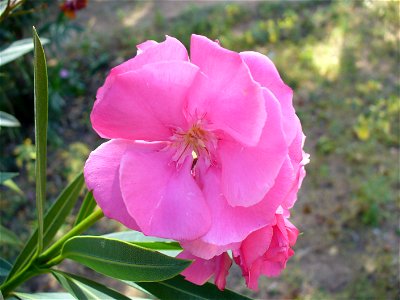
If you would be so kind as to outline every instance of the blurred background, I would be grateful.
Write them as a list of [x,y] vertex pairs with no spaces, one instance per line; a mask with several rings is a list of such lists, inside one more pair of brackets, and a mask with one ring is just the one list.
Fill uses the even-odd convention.
[[[136,45],[148,39],[163,41],[166,34],[176,37],[188,47],[191,33],[198,33],[220,41],[223,47],[237,51],[252,50],[268,55],[274,62],[284,80],[294,91],[294,104],[307,138],[305,149],[311,156],[311,163],[307,167],[307,175],[292,215],[292,221],[302,232],[295,247],[295,254],[280,278],[261,278],[259,292],[247,290],[238,268],[231,269],[227,287],[258,299],[400,299],[399,256],[400,230],[399,224],[400,210],[399,146],[400,142],[400,81],[399,66],[400,18],[398,1],[186,1],[66,0],[60,1],[10,0],[19,5],[0,24],[0,46],[2,50],[15,41],[31,37],[31,26],[35,25],[41,37],[50,40],[45,46],[48,63],[49,85],[49,127],[48,196],[51,200],[82,168],[88,154],[102,142],[91,128],[89,116],[97,90],[103,83],[109,69],[136,55]],[[15,116],[20,125],[13,120],[15,127],[0,127],[0,171],[15,172],[19,175],[3,181],[0,187],[1,224],[15,233],[24,242],[35,225],[33,94],[33,75],[32,52],[0,66],[0,110]],[[21,246],[17,239],[6,240],[3,235],[0,256],[12,262]],[[60,289],[56,283],[47,279],[29,283],[24,289],[32,291]],[[109,220],[102,220],[90,233],[105,233],[124,228]]]

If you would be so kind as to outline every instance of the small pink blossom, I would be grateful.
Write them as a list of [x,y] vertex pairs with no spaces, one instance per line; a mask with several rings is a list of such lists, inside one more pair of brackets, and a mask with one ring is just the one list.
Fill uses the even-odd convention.
[[233,252],[235,261],[241,268],[247,284],[250,289],[258,290],[258,280],[260,275],[265,275],[271,277],[280,275],[281,271],[284,269],[289,258],[295,254],[292,248],[295,244],[299,233],[298,229],[280,213],[276,215],[276,223],[265,227],[251,233],[241,244],[240,248]]

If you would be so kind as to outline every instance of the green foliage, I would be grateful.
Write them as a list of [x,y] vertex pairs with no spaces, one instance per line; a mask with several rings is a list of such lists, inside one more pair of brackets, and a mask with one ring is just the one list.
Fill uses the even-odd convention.
[[15,147],[13,154],[16,156],[15,161],[17,167],[21,169],[24,168],[26,172],[29,182],[35,182],[35,167],[36,153],[36,149],[34,145],[32,144],[32,140],[28,138],[29,139],[25,139],[23,143]]
[[202,286],[195,285],[187,281],[181,276],[177,276],[168,280],[157,282],[139,282],[135,283],[152,294],[161,299],[182,299],[189,300],[212,299],[233,299],[241,300],[250,299],[246,297],[233,292],[227,289],[223,291],[218,290],[218,289],[214,284],[207,283]]
[[13,178],[18,175],[18,173],[12,172],[0,172],[0,183],[4,183],[4,182]]
[[[83,176],[81,173],[75,180],[70,183],[55,201],[44,217],[44,224],[43,241],[44,247],[48,246],[67,216],[71,211],[78,198],[84,182]],[[35,231],[27,242],[14,264],[12,271],[10,272],[10,276],[16,273],[26,266],[28,262],[32,259],[37,250],[38,231],[36,229]]]
[[61,252],[62,257],[72,259],[85,265],[102,274],[116,278],[125,280],[138,281],[158,281],[170,278],[178,274],[190,265],[190,261],[173,258],[150,250],[145,249],[123,241],[101,237],[87,236],[78,236],[67,241],[64,245]]
[[5,226],[0,225],[0,245],[8,244],[13,245],[21,246],[22,243],[21,242],[19,238],[11,231],[4,227]]
[[47,147],[47,136],[48,114],[48,84],[46,60],[43,47],[35,28],[33,27],[34,61],[34,91],[35,113],[35,135],[36,157],[36,166],[35,170],[36,184],[36,207],[38,219],[38,252],[39,254],[43,247],[43,223],[44,205],[46,198]]
[[89,299],[93,300],[98,299],[98,300],[109,299],[117,299],[126,300],[131,299],[101,284],[95,282],[86,278],[81,277],[63,272],[54,270],[52,273],[53,275],[61,285],[65,289],[78,300]]
[[[32,40],[30,39],[23,39],[12,43],[8,46],[2,50],[0,52],[0,66],[4,65],[28,53],[34,49],[34,44]],[[43,45],[49,43],[49,39],[44,39],[41,41]]]
[[20,123],[13,115],[0,111],[0,127],[20,127],[21,124]]
[[0,284],[4,282],[4,281],[8,275],[12,267],[12,265],[8,262],[2,258],[0,256]]
[[75,226],[80,223],[92,213],[93,213],[94,210],[97,204],[94,199],[93,194],[92,192],[88,192],[83,200],[82,204],[76,218],[74,225]]
[[33,293],[35,294],[22,293],[18,292],[13,294],[18,298],[11,298],[11,300],[17,300],[15,299],[26,300],[72,300],[76,299],[69,294],[67,293]]

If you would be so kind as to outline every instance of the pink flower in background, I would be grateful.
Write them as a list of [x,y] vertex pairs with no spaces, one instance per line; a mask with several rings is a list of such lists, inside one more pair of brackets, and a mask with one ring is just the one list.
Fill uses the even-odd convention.
[[249,288],[257,290],[258,286],[258,280],[260,275],[265,275],[271,277],[280,275],[281,271],[286,267],[286,263],[289,258],[295,254],[292,248],[296,242],[299,232],[296,227],[281,214],[276,214],[276,223],[253,232],[243,241],[239,249],[233,252],[236,263],[241,267],[243,275]]
[[282,81],[274,65],[267,57],[255,52],[238,53],[222,48],[219,44],[201,36],[193,35],[191,40],[190,59],[184,46],[176,38],[168,37],[161,43],[148,41],[138,46],[138,55],[111,70],[104,84],[98,91],[91,117],[93,127],[100,136],[110,140],[91,153],[84,170],[86,182],[105,215],[147,235],[177,239],[188,254],[198,259],[186,274],[187,279],[198,284],[215,273],[221,289],[224,285],[226,271],[201,271],[197,279],[195,273],[205,265],[222,266],[227,267],[226,250],[239,251],[244,240],[252,233],[276,223],[275,213],[280,205],[286,210],[293,206],[305,172],[304,167],[309,158],[303,151],[304,135],[292,105],[292,91]]
[[60,6],[60,8],[66,16],[70,19],[74,19],[76,16],[76,12],[79,10],[83,9],[87,6],[88,2],[88,0],[64,0],[64,1]]

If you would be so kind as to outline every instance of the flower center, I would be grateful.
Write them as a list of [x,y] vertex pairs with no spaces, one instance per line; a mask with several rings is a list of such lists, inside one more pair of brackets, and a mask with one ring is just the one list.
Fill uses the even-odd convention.
[[179,128],[171,138],[172,145],[176,150],[175,154],[172,159],[177,162],[178,165],[182,164],[187,156],[191,155],[196,162],[199,157],[204,158],[207,164],[211,164],[213,160],[212,157],[215,151],[217,143],[217,139],[213,133],[206,130],[201,126],[200,122],[196,122],[188,131],[185,132]]

